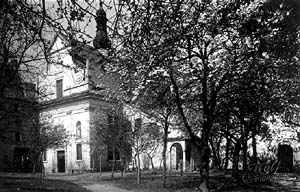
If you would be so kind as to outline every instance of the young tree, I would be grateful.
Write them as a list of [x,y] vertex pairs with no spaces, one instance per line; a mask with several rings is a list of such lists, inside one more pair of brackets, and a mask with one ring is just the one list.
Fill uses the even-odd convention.
[[144,93],[143,92],[143,97],[139,97],[139,98],[136,102],[135,106],[145,113],[151,119],[157,122],[161,130],[163,130],[163,134],[162,138],[158,136],[157,141],[155,141],[159,144],[163,141],[163,149],[162,153],[163,169],[162,175],[163,187],[166,187],[166,173],[167,169],[166,160],[167,162],[166,155],[168,139],[169,128],[177,123],[176,115],[174,112],[175,107],[174,106],[173,97],[171,91],[171,85],[169,80],[164,75],[164,71],[155,71],[151,77],[150,81],[156,82],[148,86]]
[[147,154],[147,155],[155,150],[161,138],[160,137],[160,133],[159,126],[149,118],[148,118],[146,114],[142,114],[142,112],[137,109],[134,109],[126,114],[132,117],[133,117],[132,113],[135,113],[135,116],[138,112],[141,115],[135,119],[134,120],[134,125],[132,129],[132,133],[129,136],[129,140],[133,149],[133,150],[137,172],[137,183],[140,184],[141,182],[141,155],[143,154]]
[[70,137],[70,134],[67,133],[63,125],[59,124],[55,124],[51,119],[51,115],[47,114],[40,114],[36,113],[32,115],[34,117],[31,121],[32,130],[28,133],[24,135],[24,139],[28,140],[33,146],[32,152],[34,157],[33,168],[33,174],[40,173],[41,178],[42,180],[44,176],[43,155],[47,150],[65,146],[67,145]]
[[[128,140],[129,136],[131,133],[131,127],[129,122],[126,117],[123,113],[120,108],[110,108],[105,110],[99,109],[96,113],[93,120],[93,125],[91,139],[91,143],[93,147],[99,152],[103,152],[103,147],[105,147],[106,151],[109,152],[108,149],[110,149],[112,153],[113,161],[112,169],[112,173],[111,177],[113,178],[116,164],[116,155],[119,154],[120,158],[125,158],[124,160],[129,159],[131,150],[130,149],[130,144]],[[126,162],[122,162],[122,176],[125,169],[124,169]]]

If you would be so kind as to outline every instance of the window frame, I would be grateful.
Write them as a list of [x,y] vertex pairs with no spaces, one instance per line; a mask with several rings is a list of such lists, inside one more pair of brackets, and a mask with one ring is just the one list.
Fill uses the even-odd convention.
[[82,144],[81,143],[77,143],[76,146],[76,160],[79,161],[83,160],[82,157]]
[[59,99],[63,97],[63,79],[57,79],[56,82],[56,98]]

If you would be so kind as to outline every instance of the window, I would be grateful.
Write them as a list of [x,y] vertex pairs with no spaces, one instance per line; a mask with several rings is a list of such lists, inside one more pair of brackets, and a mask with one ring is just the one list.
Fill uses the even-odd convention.
[[77,121],[76,126],[76,134],[77,138],[81,138],[81,122],[79,121]]
[[61,78],[60,80],[56,80],[56,92],[57,98],[61,98],[63,95],[63,82]]
[[21,134],[19,133],[15,133],[15,141],[17,142],[21,142]]
[[82,160],[82,145],[81,144],[77,144],[76,146],[77,156],[77,160]]
[[43,153],[43,161],[47,161],[47,152],[45,150]]

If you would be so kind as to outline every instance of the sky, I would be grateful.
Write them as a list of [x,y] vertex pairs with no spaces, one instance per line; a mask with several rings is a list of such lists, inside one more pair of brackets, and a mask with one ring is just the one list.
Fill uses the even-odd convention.
[[[95,14],[94,15],[90,15],[90,14],[86,17],[85,18],[83,22],[77,22],[77,27],[78,25],[80,29],[84,29],[85,27],[85,31],[90,37],[95,37],[96,33],[96,26],[95,17],[96,12],[99,8],[99,0],[79,0],[77,2],[79,6],[80,6],[85,9],[86,8],[88,8],[88,10],[91,14]],[[104,5],[103,7],[107,14],[108,21],[106,25],[110,26],[113,20],[115,13],[114,15],[113,2],[115,0],[104,0]],[[57,1],[60,1],[58,0],[46,0],[46,5],[48,14],[54,16],[56,15],[55,10],[59,7]],[[67,22],[65,20],[63,25],[67,26]],[[68,1],[65,0],[61,0],[64,4]],[[92,39],[89,38],[85,40],[91,41]],[[86,1],[87,1],[91,4],[89,5]]]

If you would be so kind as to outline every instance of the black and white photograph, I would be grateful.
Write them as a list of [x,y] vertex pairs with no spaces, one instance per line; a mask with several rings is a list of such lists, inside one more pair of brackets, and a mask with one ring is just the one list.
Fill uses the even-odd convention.
[[0,0],[0,192],[300,192],[300,0]]

